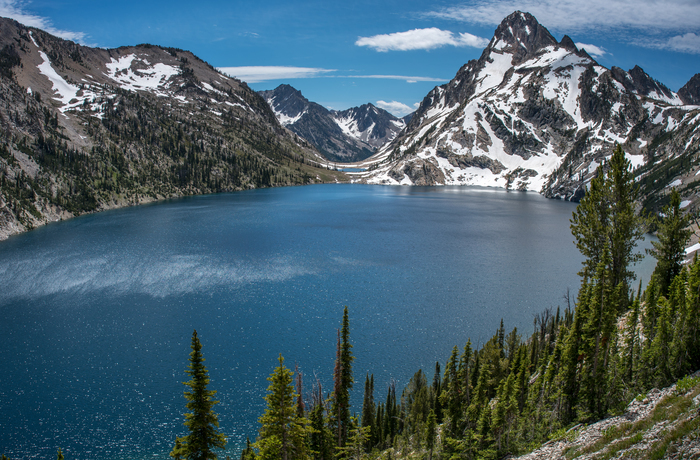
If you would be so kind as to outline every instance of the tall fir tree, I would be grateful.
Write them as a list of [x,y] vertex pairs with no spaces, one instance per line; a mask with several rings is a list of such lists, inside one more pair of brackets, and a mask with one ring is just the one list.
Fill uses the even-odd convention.
[[225,435],[218,430],[219,425],[218,418],[212,407],[219,402],[212,399],[216,391],[206,389],[210,381],[207,370],[204,364],[205,360],[201,351],[202,347],[195,330],[192,336],[191,351],[189,359],[190,363],[185,373],[191,377],[190,381],[183,383],[190,388],[183,393],[187,401],[186,407],[190,412],[186,413],[184,425],[188,428],[189,432],[186,436],[177,438],[174,448],[169,455],[176,459],[200,460],[217,459],[213,449],[225,447],[226,441]]
[[571,221],[571,230],[576,242],[577,247],[584,256],[583,268],[580,274],[583,278],[590,280],[595,276],[604,251],[607,250],[609,254],[608,262],[610,274],[609,284],[616,286],[622,282],[624,294],[628,295],[630,283],[634,276],[630,265],[641,259],[641,254],[635,252],[636,243],[643,237],[646,220],[635,212],[634,204],[638,194],[638,186],[634,183],[630,162],[626,158],[622,147],[618,144],[615,148],[608,164],[599,166],[596,177],[591,180],[589,188],[573,214]]
[[609,169],[607,173],[607,187],[610,191],[611,217],[610,222],[611,226],[609,230],[611,266],[612,275],[611,286],[623,285],[624,294],[628,295],[631,281],[635,276],[631,266],[642,258],[641,254],[635,251],[638,241],[642,240],[647,223],[646,219],[635,212],[635,202],[639,194],[639,187],[634,180],[631,163],[626,157],[621,145],[617,144],[609,161]]
[[663,215],[657,233],[658,241],[652,241],[653,249],[647,251],[657,259],[657,264],[653,275],[658,281],[661,295],[666,295],[673,279],[682,271],[685,254],[685,248],[690,238],[691,232],[689,228],[689,217],[681,210],[681,198],[679,193],[674,187],[671,192],[670,203],[663,210]]
[[319,460],[330,460],[334,458],[333,451],[335,444],[332,433],[328,424],[328,418],[326,412],[326,401],[323,396],[322,385],[318,380],[313,392],[313,406],[310,411],[310,422],[313,430],[310,437],[311,448],[314,459]]
[[444,414],[449,421],[448,427],[448,433],[454,435],[457,431],[457,427],[460,421],[461,416],[460,393],[460,384],[457,376],[458,366],[457,362],[458,358],[458,347],[455,345],[449,358],[446,364],[442,388],[442,393],[440,396],[442,406],[444,410]]
[[369,431],[369,427],[362,427],[355,416],[351,417],[348,432],[348,439],[345,446],[337,448],[337,457],[352,460],[362,460],[365,456],[365,446],[370,436]]
[[258,450],[257,458],[261,460],[303,460],[309,458],[311,453],[307,441],[313,430],[308,419],[298,415],[293,379],[293,372],[284,366],[284,359],[280,353],[279,359],[279,365],[268,378],[269,383],[268,392],[264,399],[267,403],[267,407],[264,413],[259,419],[261,426],[255,446]]
[[435,414],[437,423],[442,423],[442,404],[440,400],[440,396],[442,392],[442,380],[441,369],[439,361],[436,361],[435,370],[433,378],[432,389],[432,397],[431,406]]
[[335,390],[333,396],[333,404],[332,408],[335,418],[335,425],[336,435],[338,442],[338,447],[344,447],[347,441],[348,433],[348,429],[351,417],[350,408],[350,392],[354,384],[352,368],[352,363],[354,359],[352,352],[352,345],[350,342],[350,333],[348,307],[345,305],[339,340],[339,344],[336,361],[335,382]]
[[428,460],[432,460],[433,456],[433,452],[436,446],[437,436],[437,424],[435,411],[431,410],[427,418],[424,439],[425,437],[425,446],[428,451]]
[[361,418],[362,427],[365,427],[369,429],[369,434],[365,448],[368,453],[372,446],[372,443],[375,439],[375,416],[376,414],[374,398],[374,378],[372,374],[371,378],[368,373],[366,377],[362,411],[362,420]]

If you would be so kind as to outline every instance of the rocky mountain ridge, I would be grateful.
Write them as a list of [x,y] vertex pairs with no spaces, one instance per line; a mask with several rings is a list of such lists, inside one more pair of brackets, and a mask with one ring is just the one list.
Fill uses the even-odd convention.
[[259,91],[274,112],[281,124],[311,143],[330,161],[346,163],[364,160],[373,154],[377,148],[393,140],[406,124],[404,118],[397,118],[388,112],[369,103],[342,111],[330,110],[304,97],[302,93],[289,85],[283,84],[273,90]]
[[323,181],[345,180],[343,175],[314,167],[325,160],[311,145],[280,125],[264,99],[242,82],[224,75],[189,52],[172,48],[144,45],[107,49],[85,47],[3,18],[0,22],[0,211],[0,238],[50,221],[99,210],[184,195]]
[[[698,74],[676,94],[637,67],[626,72],[616,66],[609,70],[599,64],[566,35],[559,42],[529,13],[515,12],[503,20],[479,59],[466,63],[449,83],[435,88],[425,97],[404,131],[361,165],[369,170],[355,175],[356,179],[372,183],[430,185],[443,184],[492,186],[538,191],[549,197],[577,200],[583,195],[586,185],[597,169],[611,153],[616,143],[620,143],[640,175],[652,175],[672,158],[689,156],[687,163],[695,164],[700,142],[700,107],[693,105],[698,95]],[[684,191],[684,196],[694,195],[695,188]],[[664,187],[678,178],[669,177]],[[678,169],[674,174],[689,174]]]

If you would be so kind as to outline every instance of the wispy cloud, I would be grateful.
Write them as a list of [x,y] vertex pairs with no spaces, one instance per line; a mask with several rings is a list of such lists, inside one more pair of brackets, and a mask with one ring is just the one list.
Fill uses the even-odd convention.
[[408,83],[425,82],[443,82],[450,81],[447,79],[429,77],[411,76],[391,75],[349,75],[345,76],[339,76],[342,78],[352,78],[375,79],[386,79],[403,80]]
[[248,83],[256,83],[273,80],[281,80],[318,77],[336,71],[332,69],[315,68],[303,67],[275,66],[241,66],[239,67],[219,67],[218,70],[226,74],[244,81]]
[[585,49],[587,53],[591,56],[596,58],[601,57],[609,53],[603,48],[595,45],[590,44],[578,43],[574,43],[578,49]]
[[652,43],[650,46],[687,53],[700,54],[700,35],[693,33],[685,33],[687,34],[674,36],[662,41],[656,43]]
[[258,83],[264,81],[315,78],[340,78],[363,79],[385,79],[402,80],[409,83],[424,82],[444,82],[448,79],[430,77],[416,76],[388,75],[365,75],[335,74],[338,70],[332,69],[301,67],[277,66],[241,66],[239,67],[219,67],[218,70],[228,75],[239,79],[249,83]]
[[412,108],[406,104],[396,101],[392,101],[388,102],[386,101],[380,100],[376,102],[377,106],[391,113],[396,116],[403,116],[414,111],[419,105],[419,103],[415,103]]
[[[424,16],[478,24],[498,25],[503,18],[517,10],[530,12],[547,28],[569,34],[601,31],[618,32],[623,40],[625,36],[634,35],[629,41],[649,47],[659,47],[685,52],[698,53],[697,34],[700,30],[700,17],[697,0],[667,0],[661,3],[657,0],[589,0],[585,2],[578,0],[478,0],[465,3],[459,6],[445,8],[427,13]],[[639,39],[640,35],[649,39]]]
[[358,46],[366,46],[380,52],[395,51],[424,50],[429,50],[445,46],[468,47],[483,47],[488,44],[488,40],[468,33],[453,34],[451,31],[443,30],[434,27],[423,29],[415,29],[404,32],[377,35],[369,37],[359,37],[355,44]]
[[585,2],[578,0],[494,0],[488,1],[480,0],[428,13],[431,16],[483,24],[497,24],[515,10],[530,12],[544,25],[549,28],[566,31],[575,31],[605,28],[616,29],[629,27],[662,30],[692,30],[700,27],[700,18],[697,0],[667,0],[662,4],[655,0],[589,0]]
[[11,18],[27,26],[38,28],[58,37],[80,43],[85,44],[86,33],[78,32],[56,29],[48,18],[43,17],[26,12],[24,6],[26,3],[18,0],[0,0],[0,16]]

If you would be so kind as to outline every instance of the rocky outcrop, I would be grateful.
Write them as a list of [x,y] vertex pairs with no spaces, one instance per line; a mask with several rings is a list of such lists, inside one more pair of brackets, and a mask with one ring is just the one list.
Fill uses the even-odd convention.
[[678,96],[680,97],[684,104],[693,105],[700,105],[700,73],[696,73],[678,92]]
[[696,373],[695,377],[689,377],[694,384],[691,388],[680,390],[677,384],[662,390],[654,389],[645,395],[632,400],[623,414],[588,425],[578,425],[529,454],[517,458],[521,460],[564,460],[575,456],[579,459],[586,460],[603,457],[620,459],[647,458],[654,451],[663,459],[700,458],[700,429],[696,428],[685,434],[680,428],[691,426],[700,415],[700,390]]
[[408,162],[398,165],[388,173],[397,180],[401,180],[403,177],[407,177],[411,181],[412,185],[422,186],[435,185],[445,185],[445,177],[443,172],[438,166],[434,160],[417,159],[414,161]]

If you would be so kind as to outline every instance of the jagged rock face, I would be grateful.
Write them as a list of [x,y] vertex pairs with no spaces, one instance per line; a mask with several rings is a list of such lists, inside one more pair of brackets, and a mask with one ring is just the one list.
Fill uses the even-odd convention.
[[684,104],[691,105],[700,105],[700,73],[693,76],[678,92],[678,96],[680,97]]
[[339,162],[351,162],[363,160],[372,155],[376,148],[394,139],[400,130],[406,126],[404,121],[371,104],[367,104],[343,111],[329,110],[305,98],[301,92],[288,85],[280,85],[276,89],[260,92],[272,109],[280,122],[285,126],[314,145],[328,160]]
[[[615,68],[609,70],[601,66],[567,36],[559,42],[529,13],[514,12],[501,23],[479,59],[466,63],[448,84],[434,88],[424,99],[403,133],[365,162],[369,170],[360,178],[371,183],[415,183],[414,175],[398,173],[412,171],[411,162],[430,160],[444,173],[444,184],[464,184],[506,187],[539,191],[550,197],[579,199],[596,169],[610,154],[616,143],[622,143],[634,168],[646,164],[649,146],[659,133],[678,128],[692,108],[684,106],[680,97],[636,67],[628,72]],[[438,175],[432,173],[420,182],[429,182]]]
[[396,136],[405,126],[405,121],[394,116],[385,110],[368,103],[360,106],[348,109],[344,111],[331,111],[332,115],[337,124],[350,136],[360,140],[375,149],[393,140]]
[[610,71],[614,79],[623,85],[626,90],[631,93],[657,100],[666,100],[671,104],[677,104],[682,103],[678,97],[669,89],[661,83],[655,80],[645,73],[641,67],[636,66],[628,72],[625,72],[620,68],[613,66]]

